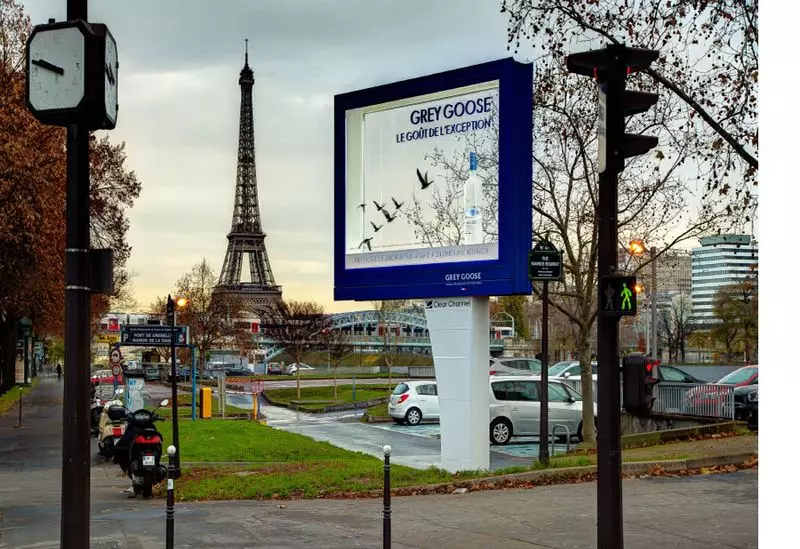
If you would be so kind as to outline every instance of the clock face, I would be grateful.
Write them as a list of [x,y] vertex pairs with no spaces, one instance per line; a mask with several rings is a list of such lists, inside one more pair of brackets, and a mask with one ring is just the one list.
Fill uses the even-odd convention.
[[28,80],[30,105],[37,112],[74,108],[79,105],[85,94],[85,36],[77,27],[39,31],[32,37],[29,47],[29,76]]
[[106,33],[106,43],[104,75],[105,75],[105,109],[108,118],[116,123],[117,116],[118,88],[118,55],[116,42],[110,33]]

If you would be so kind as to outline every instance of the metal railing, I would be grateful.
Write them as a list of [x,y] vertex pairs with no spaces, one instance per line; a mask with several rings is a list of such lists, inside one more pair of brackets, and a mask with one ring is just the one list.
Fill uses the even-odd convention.
[[734,419],[734,387],[729,385],[669,383],[661,382],[654,387],[653,395],[655,399],[652,411],[670,414],[678,414],[719,418]]

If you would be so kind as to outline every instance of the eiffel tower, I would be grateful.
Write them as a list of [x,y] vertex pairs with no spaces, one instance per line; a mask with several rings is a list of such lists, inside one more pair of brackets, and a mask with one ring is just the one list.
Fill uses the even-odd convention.
[[[281,287],[276,284],[270,265],[265,245],[265,235],[261,227],[258,201],[255,157],[252,90],[254,83],[254,74],[248,63],[247,39],[244,66],[240,73],[239,82],[241,94],[237,178],[232,223],[228,237],[228,246],[218,283],[214,289],[214,297],[232,297],[241,300],[244,310],[260,315],[275,301],[282,299]],[[241,273],[244,253],[249,255],[250,282],[242,282]]]

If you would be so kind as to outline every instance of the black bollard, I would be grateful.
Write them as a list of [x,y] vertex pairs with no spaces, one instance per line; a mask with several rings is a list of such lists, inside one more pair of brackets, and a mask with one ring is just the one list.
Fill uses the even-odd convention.
[[167,496],[166,525],[166,549],[174,549],[174,481],[176,469],[175,464],[175,458],[176,450],[175,446],[171,445],[168,448],[168,473]]
[[391,549],[391,499],[390,464],[391,446],[387,445],[383,446],[384,454],[384,489],[383,522],[383,549]]
[[20,385],[19,390],[19,413],[18,428],[22,428],[22,397],[23,391],[22,393],[22,388]]

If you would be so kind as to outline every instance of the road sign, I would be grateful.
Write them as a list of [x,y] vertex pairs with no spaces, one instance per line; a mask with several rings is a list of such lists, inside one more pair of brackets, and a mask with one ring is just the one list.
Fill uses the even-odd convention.
[[257,394],[261,393],[264,389],[264,383],[261,381],[253,381],[255,382],[251,382],[251,393],[256,394]]
[[602,276],[600,282],[600,290],[598,311],[601,316],[635,316],[637,313],[637,296],[635,292],[636,281],[636,277],[632,276]]
[[[160,325],[121,325],[121,344],[129,346],[169,346],[171,343],[171,336],[173,327]],[[184,346],[188,344],[189,334],[189,328],[186,326],[174,326],[175,340],[176,346]]]
[[114,364],[111,369],[112,375],[116,377],[120,375],[122,371],[121,365],[117,364]]
[[96,336],[96,343],[104,343],[113,344],[119,342],[120,338],[119,334],[100,334]]
[[541,241],[535,245],[533,249],[529,251],[529,279],[533,281],[559,281],[563,279],[563,261],[562,252],[556,249],[554,245],[548,241]]

